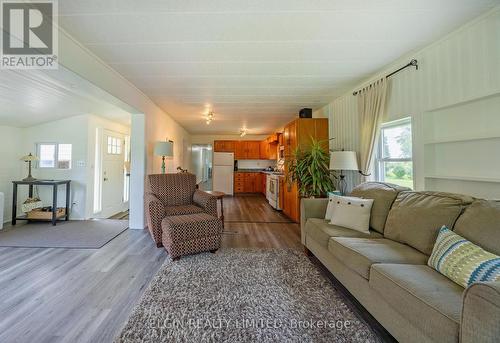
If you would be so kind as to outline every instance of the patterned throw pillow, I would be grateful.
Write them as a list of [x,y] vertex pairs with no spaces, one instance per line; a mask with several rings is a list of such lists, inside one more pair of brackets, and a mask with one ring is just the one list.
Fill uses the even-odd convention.
[[487,251],[458,235],[444,226],[440,230],[431,255],[428,261],[428,265],[461,286],[466,287],[475,282],[484,281],[500,281],[500,257]]

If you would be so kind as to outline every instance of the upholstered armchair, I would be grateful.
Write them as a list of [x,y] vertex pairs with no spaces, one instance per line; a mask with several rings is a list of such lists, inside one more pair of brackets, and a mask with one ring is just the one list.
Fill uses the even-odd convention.
[[205,213],[217,218],[217,198],[196,188],[196,176],[189,173],[181,173],[177,174],[160,174],[148,175],[147,179],[145,200],[146,204],[146,213],[148,228],[158,248],[162,246],[162,222],[164,218],[171,216],[186,215],[190,214]]

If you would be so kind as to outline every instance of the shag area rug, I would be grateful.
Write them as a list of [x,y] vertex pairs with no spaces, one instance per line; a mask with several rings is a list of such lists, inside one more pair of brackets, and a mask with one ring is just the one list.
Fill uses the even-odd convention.
[[311,261],[299,251],[283,250],[230,249],[218,251],[216,255],[208,253],[184,257],[175,262],[167,261],[154,278],[120,334],[114,341],[127,343],[136,342],[380,342],[375,334],[344,302],[342,297]]

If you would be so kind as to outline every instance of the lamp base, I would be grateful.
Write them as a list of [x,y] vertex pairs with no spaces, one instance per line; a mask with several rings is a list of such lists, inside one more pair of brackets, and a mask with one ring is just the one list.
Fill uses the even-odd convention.
[[37,179],[33,177],[30,175],[29,176],[21,180],[24,181],[29,182],[34,181],[38,180]]
[[343,175],[342,172],[339,176],[339,182],[338,184],[339,190],[342,196],[345,196],[346,194],[346,184],[345,175]]
[[166,172],[165,160],[165,156],[162,156],[162,164],[161,168],[162,174],[165,174]]

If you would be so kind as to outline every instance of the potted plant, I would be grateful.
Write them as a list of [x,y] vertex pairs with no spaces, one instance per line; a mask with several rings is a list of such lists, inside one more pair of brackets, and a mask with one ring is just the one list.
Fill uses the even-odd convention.
[[297,182],[299,193],[301,197],[325,197],[327,193],[335,189],[333,176],[331,174],[329,168],[329,150],[325,147],[325,143],[311,137],[311,144],[305,148],[297,147],[292,154],[291,158],[287,160],[287,165],[286,180],[289,185],[294,182]]

